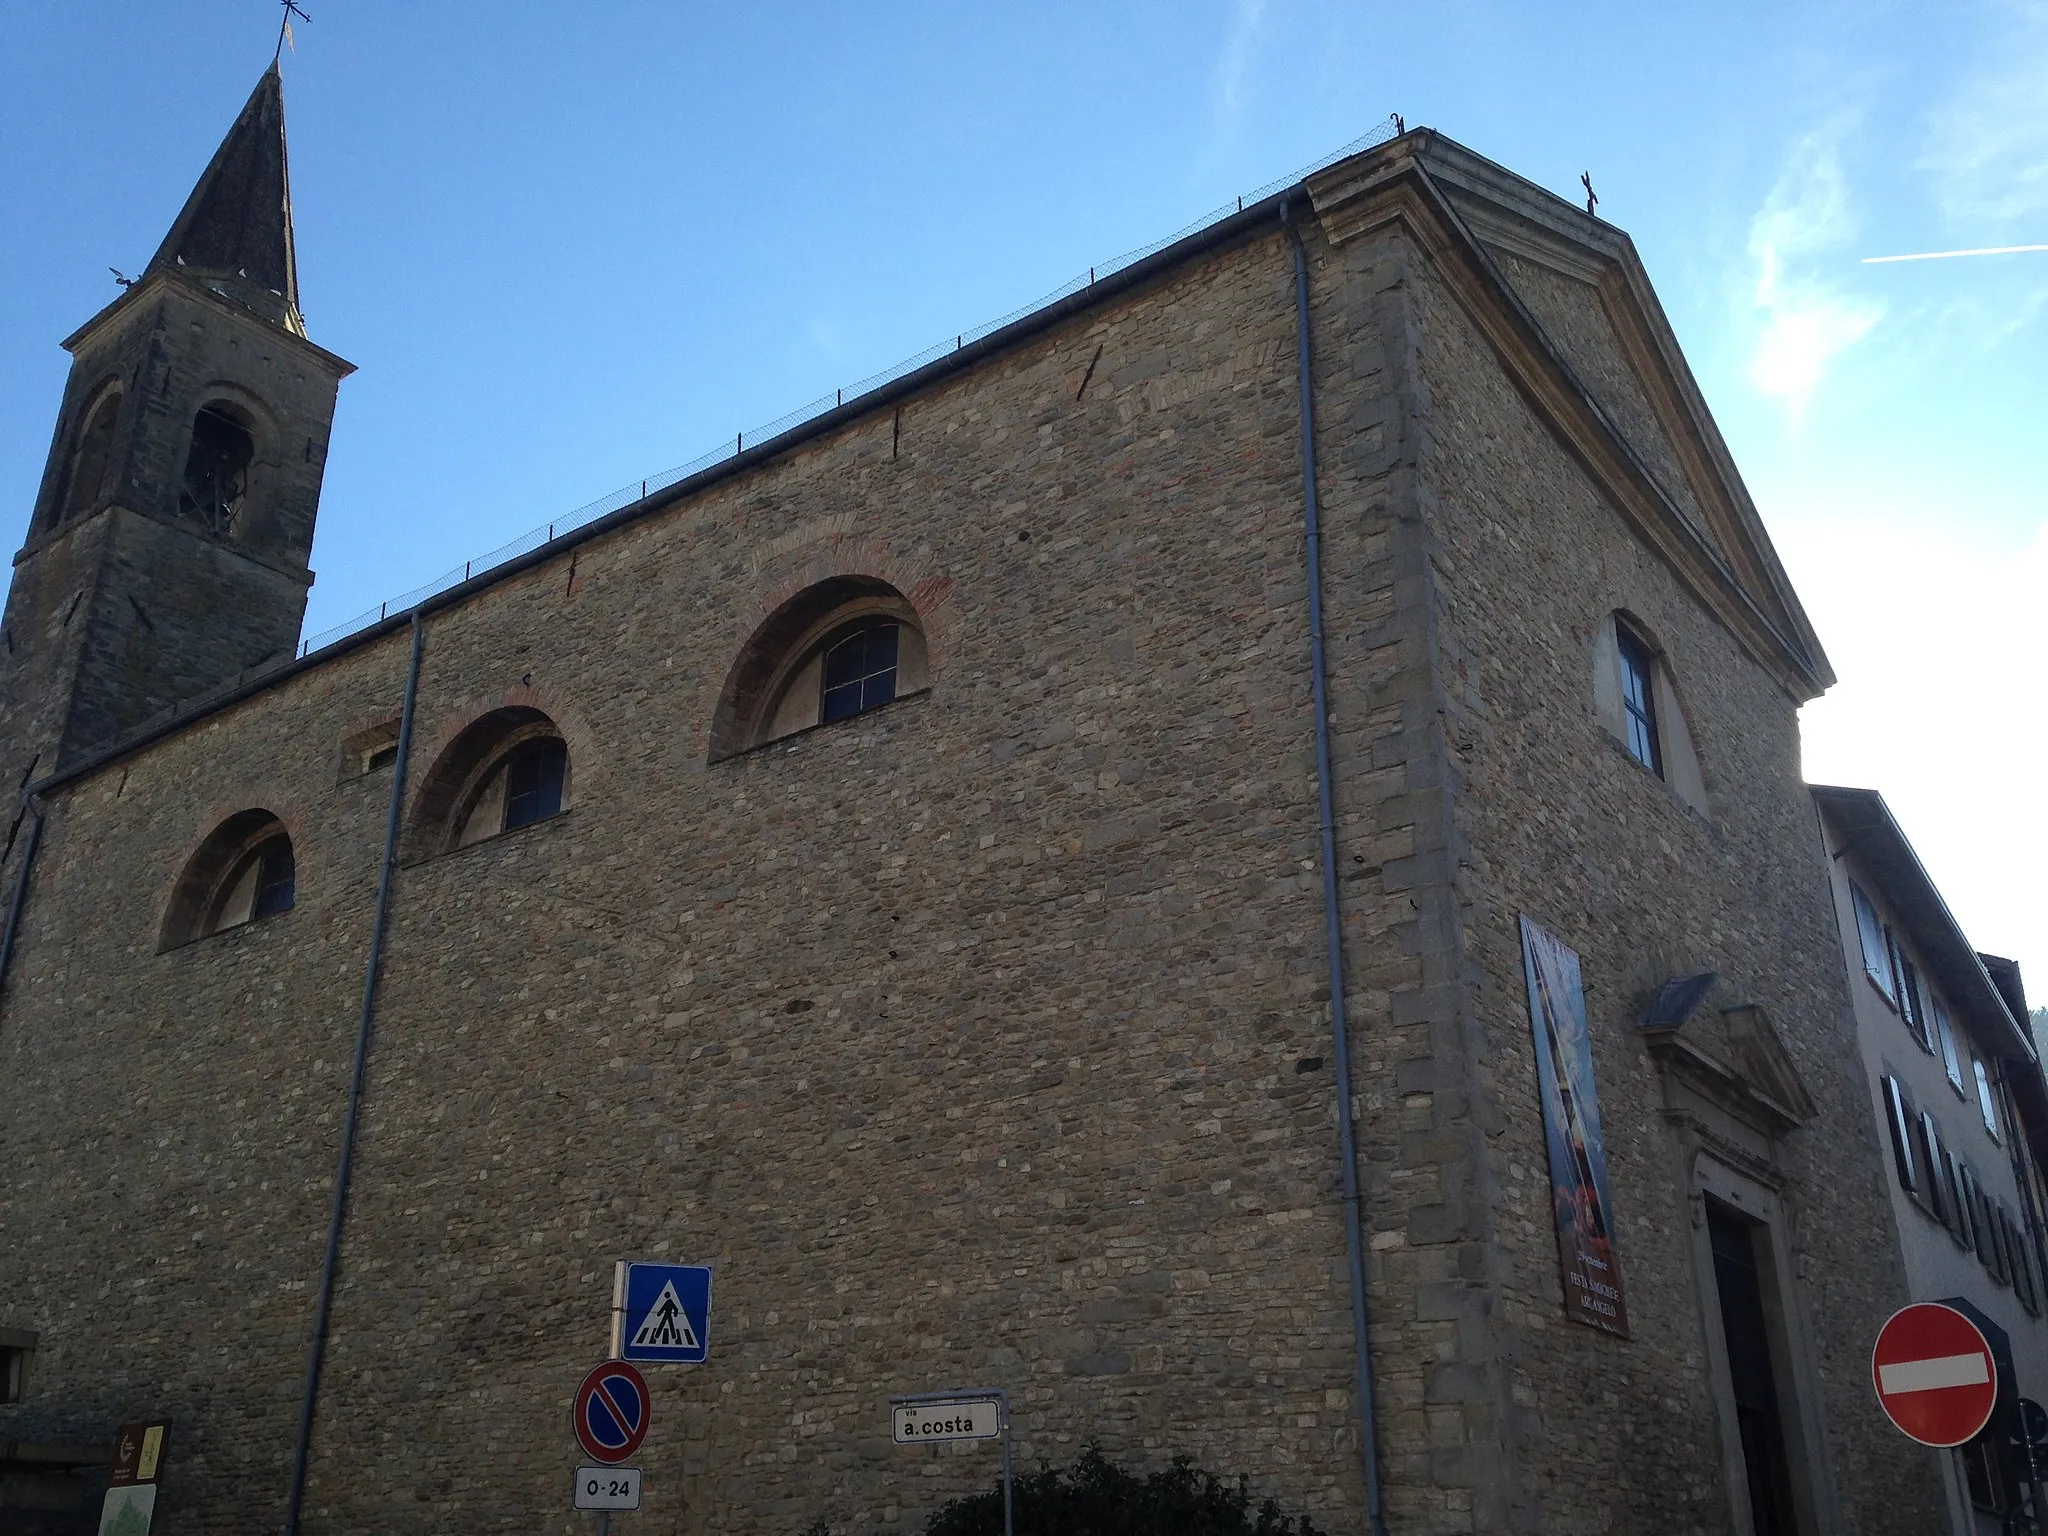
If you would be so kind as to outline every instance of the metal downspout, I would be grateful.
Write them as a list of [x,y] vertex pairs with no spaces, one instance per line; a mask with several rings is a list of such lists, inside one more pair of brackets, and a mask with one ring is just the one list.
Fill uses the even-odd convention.
[[283,1530],[285,1536],[297,1536],[308,1466],[310,1441],[329,1320],[366,1069],[404,795],[423,645],[422,613],[415,608],[411,625],[411,653],[403,702],[384,847],[355,1045],[351,1088],[342,1133],[329,1226],[308,1361]]
[[1305,536],[1318,795],[1319,836],[1342,1182],[1362,1459],[1368,1517],[1372,1536],[1386,1536],[1369,1339],[1360,1192],[1357,1164],[1337,870],[1334,845],[1333,788],[1324,641],[1308,275],[1305,250],[1288,201],[1281,203],[1280,215],[1292,252],[1296,308]]
[[16,940],[30,875],[43,827],[44,813],[32,794],[28,799],[26,808],[32,818],[28,839],[7,914],[4,936],[0,936],[0,991],[4,989]]

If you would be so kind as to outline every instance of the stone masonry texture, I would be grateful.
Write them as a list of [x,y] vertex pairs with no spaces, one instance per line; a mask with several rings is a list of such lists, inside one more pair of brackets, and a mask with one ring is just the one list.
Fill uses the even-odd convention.
[[[1338,1532],[1364,1531],[1318,855],[1291,253],[1277,220],[1245,228],[907,395],[707,484],[427,616],[409,788],[473,720],[508,704],[545,712],[568,742],[571,787],[561,816],[443,855],[409,825],[395,886],[303,1526],[308,1532],[569,1531],[570,1395],[604,1350],[613,1259],[665,1258],[717,1266],[710,1364],[655,1368],[644,1509],[622,1531],[915,1531],[939,1503],[993,1483],[992,1449],[893,1446],[887,1396],[964,1384],[1011,1391],[1021,1466],[1089,1443],[1140,1466],[1186,1454]],[[1785,1141],[1800,1347],[1818,1384],[1823,1530],[1908,1534],[1930,1529],[1940,1477],[1879,1421],[1861,1377],[1870,1337],[1905,1286],[1852,1045],[1824,866],[1797,763],[1797,697],[1645,539],[1507,366],[1412,220],[1318,221],[1306,202],[1341,894],[1388,1529],[1397,1532],[1735,1533],[1692,1246],[1700,1210],[1632,1019],[1665,976],[1705,968],[1769,1010],[1819,1111]],[[177,1422],[159,1532],[277,1529],[288,1479],[392,778],[341,749],[399,714],[409,650],[403,630],[345,648],[55,789],[0,1013],[0,1325],[36,1333],[33,1391],[0,1411],[0,1440],[96,1440],[146,1415]],[[929,644],[929,688],[870,713],[710,763],[718,693],[756,626],[790,594],[841,575],[882,579],[912,602]],[[1633,1338],[1601,1336],[1564,1318],[1516,924],[1525,912],[1582,954]],[[1668,653],[1705,771],[1709,812],[1690,809],[1603,733],[1593,711],[1594,635],[1615,608],[1637,615]],[[252,806],[281,818],[297,855],[297,905],[282,915],[160,953],[170,891],[209,831]],[[1523,305],[1619,359],[1597,290],[1560,278]],[[1611,409],[1656,481],[1692,473],[1635,383]]]

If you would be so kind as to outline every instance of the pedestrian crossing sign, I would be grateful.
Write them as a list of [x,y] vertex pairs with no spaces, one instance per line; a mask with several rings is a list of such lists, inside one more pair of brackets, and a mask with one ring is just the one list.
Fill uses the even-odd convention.
[[662,1263],[629,1262],[621,1265],[615,1292],[614,1358],[643,1363],[701,1363],[707,1358],[711,1278],[710,1267]]

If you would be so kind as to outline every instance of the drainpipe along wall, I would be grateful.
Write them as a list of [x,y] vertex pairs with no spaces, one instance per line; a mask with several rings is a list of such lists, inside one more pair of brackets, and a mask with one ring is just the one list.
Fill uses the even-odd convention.
[[1321,586],[1320,519],[1318,494],[1308,270],[1306,255],[1291,203],[1284,200],[1279,211],[1292,255],[1296,319],[1305,537],[1318,796],[1319,842],[1341,1171],[1355,1359],[1355,1388],[1360,1424],[1360,1445],[1368,1518],[1373,1536],[1385,1536],[1363,1256],[1361,1201],[1353,1108],[1338,879],[1334,845],[1333,785]]
[[350,1094],[343,1127],[327,1238],[306,1373],[283,1530],[286,1536],[296,1536],[304,1495],[311,1436],[330,1315],[374,1015],[374,1011],[404,799],[424,636],[422,611],[415,608],[411,624],[411,646],[387,819],[387,826],[356,1038]]

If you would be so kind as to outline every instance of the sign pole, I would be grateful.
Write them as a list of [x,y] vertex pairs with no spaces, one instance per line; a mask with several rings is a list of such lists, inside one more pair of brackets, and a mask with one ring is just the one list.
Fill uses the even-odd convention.
[[1010,1409],[1006,1393],[1001,1399],[1002,1459],[1004,1511],[1004,1536],[1013,1536],[1012,1465]]
[[2031,1504],[2031,1522],[2036,1533],[2048,1531],[2048,1497],[2044,1497],[2041,1461],[2041,1442],[2036,1436],[2037,1430],[2048,1435],[2048,1415],[2043,1415],[2039,1404],[2023,1397],[2016,1405],[2012,1416],[2021,1451],[2025,1457]]
[[[971,1388],[891,1396],[894,1441],[899,1444],[921,1444],[993,1438],[1001,1439],[1004,1536],[1013,1536],[1013,1503],[1011,1411],[1008,1393],[1002,1388]],[[980,1411],[993,1407],[994,1415]]]
[[[624,1316],[627,1265],[625,1261],[615,1261],[613,1296],[610,1314],[607,1359],[616,1361],[622,1357],[622,1325]],[[596,1511],[595,1536],[609,1536],[610,1530],[609,1510]]]
[[607,1359],[617,1360],[623,1357],[623,1332],[622,1327],[626,1303],[627,1263],[619,1260],[615,1265],[613,1296],[611,1309]]

